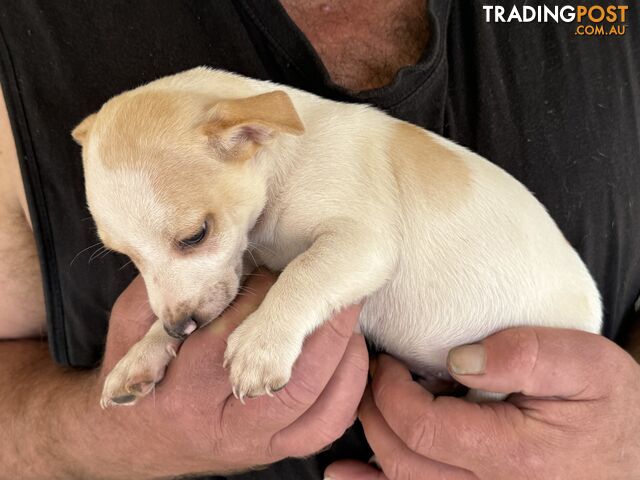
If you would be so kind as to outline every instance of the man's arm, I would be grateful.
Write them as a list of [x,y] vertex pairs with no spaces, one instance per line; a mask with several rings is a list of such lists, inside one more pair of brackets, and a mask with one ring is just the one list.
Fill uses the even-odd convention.
[[0,339],[32,337],[39,337],[45,330],[44,302],[39,265],[34,238],[31,227],[16,151],[2,92],[0,89]]
[[0,89],[0,429],[2,436],[0,443],[0,478],[71,478],[91,475],[89,467],[97,467],[97,461],[82,465],[78,458],[92,459],[92,453],[106,449],[93,434],[100,429],[86,427],[95,424],[98,417],[87,398],[95,382],[93,373],[64,370],[54,364],[49,355],[46,341],[24,339],[30,337],[43,337],[46,331],[44,303],[37,252],[29,218],[16,151],[3,96]]
[[[105,417],[99,409],[96,400],[96,374],[92,372],[65,370],[54,364],[49,355],[46,342],[34,340],[0,341],[0,430],[2,434],[0,445],[0,479],[75,478],[127,478],[134,469],[127,467],[126,438],[113,438],[113,434],[121,430],[111,417],[111,424],[107,429],[104,423]],[[107,462],[109,458],[119,459],[117,462]]]

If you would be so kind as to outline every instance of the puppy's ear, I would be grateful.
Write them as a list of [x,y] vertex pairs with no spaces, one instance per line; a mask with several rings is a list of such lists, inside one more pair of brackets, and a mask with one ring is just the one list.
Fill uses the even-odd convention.
[[267,93],[242,99],[224,100],[217,103],[210,111],[210,120],[202,126],[202,132],[209,137],[212,142],[228,151],[240,149],[251,155],[261,146],[270,142],[277,134],[284,133],[294,135],[303,135],[304,127],[288,95],[282,91],[274,91]]
[[73,138],[78,144],[82,146],[85,142],[95,121],[96,115],[98,114],[94,113],[88,116],[73,129],[71,134]]

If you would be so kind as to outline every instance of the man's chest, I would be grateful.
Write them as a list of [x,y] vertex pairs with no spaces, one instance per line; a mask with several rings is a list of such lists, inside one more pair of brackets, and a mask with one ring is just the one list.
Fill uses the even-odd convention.
[[282,4],[289,15],[311,43],[322,60],[333,81],[342,86],[355,91],[381,87],[390,83],[400,68],[417,63],[422,55],[428,39],[427,9],[425,0],[394,0],[386,2],[374,2],[366,0],[346,1],[342,0],[314,1],[282,0]]

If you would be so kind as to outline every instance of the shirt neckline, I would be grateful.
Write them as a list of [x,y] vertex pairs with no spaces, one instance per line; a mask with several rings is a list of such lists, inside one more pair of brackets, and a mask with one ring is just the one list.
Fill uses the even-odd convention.
[[428,81],[441,64],[445,56],[446,32],[450,7],[450,0],[432,0],[428,2],[429,40],[417,64],[400,68],[394,78],[389,84],[381,87],[359,91],[354,91],[341,86],[332,81],[330,76],[320,57],[308,39],[291,18],[278,0],[239,0],[239,5],[243,8],[277,53],[284,59],[287,67],[295,69],[305,80],[308,89],[320,95],[338,100],[371,103],[382,108],[388,109],[398,105],[410,98],[412,94]]

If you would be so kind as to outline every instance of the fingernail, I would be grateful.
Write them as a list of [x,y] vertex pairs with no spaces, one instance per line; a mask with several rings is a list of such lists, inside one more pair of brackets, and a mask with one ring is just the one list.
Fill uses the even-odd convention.
[[373,357],[371,357],[369,363],[369,369],[370,375],[372,378],[375,374],[377,369],[377,358]]
[[449,370],[453,373],[459,375],[472,375],[483,374],[485,370],[486,356],[485,347],[481,344],[471,344],[454,348],[449,353],[447,362]]

